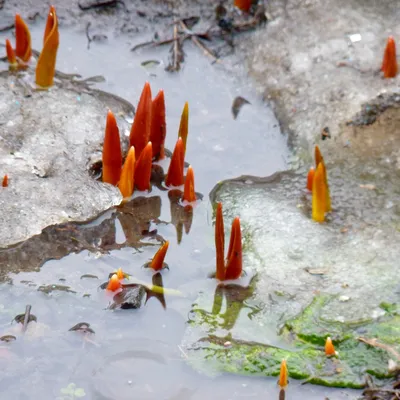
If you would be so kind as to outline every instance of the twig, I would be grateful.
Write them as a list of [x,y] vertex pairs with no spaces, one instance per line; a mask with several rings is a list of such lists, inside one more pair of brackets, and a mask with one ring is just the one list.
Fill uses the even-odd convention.
[[24,318],[22,329],[22,332],[25,332],[27,328],[28,322],[29,324],[30,317],[31,305],[26,305],[26,309],[25,313]]
[[[208,56],[214,61],[212,62],[221,62],[221,60],[203,43],[199,40],[196,34],[191,34],[190,39],[191,37],[192,42],[198,47]],[[184,22],[183,20],[179,21],[179,22],[182,28],[185,32],[190,32],[190,31],[187,26]]]
[[373,347],[381,348],[381,349],[385,350],[390,353],[396,357],[397,361],[400,361],[400,355],[395,349],[388,345],[378,342],[378,340],[374,338],[375,339],[370,339],[359,337],[358,340],[364,343]]
[[87,4],[82,4],[80,1],[78,4],[79,7],[82,11],[86,11],[92,9],[110,7],[115,7],[119,4],[121,4],[127,12],[127,8],[125,4],[122,0],[105,0],[103,1],[94,2]]
[[88,40],[87,48],[89,51],[90,47],[90,43],[92,42],[92,38],[91,38],[89,33],[89,29],[91,25],[91,22],[88,22],[86,26],[85,33],[86,31],[86,36]]
[[179,37],[177,24],[174,24],[173,35],[174,40],[171,49],[172,56],[171,57],[171,61],[167,67],[166,68],[167,71],[175,72],[180,70],[180,65],[182,61],[183,63],[184,58],[184,54],[182,48],[182,44]]
[[14,29],[15,25],[13,22],[12,24],[8,25],[5,26],[0,28],[0,32],[4,32],[9,30]]

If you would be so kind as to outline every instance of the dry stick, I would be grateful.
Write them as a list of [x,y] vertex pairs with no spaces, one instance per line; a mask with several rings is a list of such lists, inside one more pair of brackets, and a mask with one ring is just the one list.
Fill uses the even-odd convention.
[[27,326],[29,322],[30,317],[31,305],[26,305],[26,309],[25,313],[24,318],[22,329],[22,332],[25,332],[27,328]]
[[373,347],[377,347],[387,351],[396,357],[397,361],[400,361],[400,354],[393,348],[385,344],[378,342],[378,340],[376,339],[368,339],[360,337],[359,336],[358,340],[364,343]]
[[91,38],[89,33],[89,29],[91,25],[91,22],[88,22],[86,26],[85,32],[86,34],[86,36],[88,40],[87,48],[89,51],[90,47],[90,43],[92,42],[92,38]]
[[[211,50],[203,43],[201,42],[195,34],[191,34],[190,39],[191,37],[192,42],[198,47],[208,56],[212,59],[213,59],[213,62],[221,62],[221,60],[215,56]],[[181,20],[182,21],[179,21],[181,26],[184,31],[188,32],[189,30],[186,24]]]
[[179,70],[180,66],[179,67],[180,61],[179,63],[180,58],[179,54],[180,50],[179,48],[180,42],[179,44],[178,29],[177,24],[174,24],[173,35],[174,42],[173,46],[173,70],[175,71]]

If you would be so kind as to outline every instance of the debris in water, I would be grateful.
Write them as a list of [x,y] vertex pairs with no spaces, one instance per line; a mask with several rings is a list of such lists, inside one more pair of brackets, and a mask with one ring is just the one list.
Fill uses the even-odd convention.
[[2,187],[8,187],[8,183],[9,181],[7,173],[6,175],[4,175],[2,182]]
[[91,9],[95,9],[113,7],[117,7],[118,4],[122,5],[125,11],[128,11],[126,6],[124,2],[121,0],[85,0],[83,1],[77,2],[79,7],[82,11],[86,11]]
[[329,127],[324,127],[321,132],[321,138],[322,140],[326,140],[327,138],[331,138],[330,130]]
[[44,42],[42,51],[37,62],[36,71],[36,84],[43,88],[47,88],[53,85],[53,80],[54,80],[57,52],[59,44],[58,19],[56,13],[55,7],[51,5],[47,20],[44,37]]
[[16,340],[16,337],[12,335],[5,335],[1,337],[0,336],[0,341],[2,341],[8,343]]
[[135,147],[131,146],[122,169],[118,186],[123,197],[128,198],[133,195],[134,190],[135,160]]
[[381,69],[384,75],[384,78],[395,78],[398,72],[398,67],[396,55],[396,48],[395,41],[392,35],[388,37],[386,46],[385,50],[382,64]]
[[288,383],[288,373],[287,364],[285,359],[283,359],[281,365],[279,378],[278,385],[279,385],[281,389],[285,389],[287,387]]
[[122,161],[122,155],[121,148],[119,131],[115,117],[111,110],[109,110],[107,116],[103,148],[102,161],[103,164],[102,177],[103,182],[111,184],[115,186],[120,180]]
[[247,104],[251,104],[249,101],[244,98],[240,96],[239,96],[235,98],[232,104],[232,108],[231,109],[233,116],[234,119],[236,119],[243,105]]
[[31,305],[28,305],[27,304],[25,313],[17,315],[14,319],[17,323],[21,323],[23,326],[22,325],[22,330],[23,332],[26,331],[27,326],[29,322],[33,322],[31,321],[37,322],[37,319],[35,315],[31,314]]
[[153,155],[152,147],[152,143],[148,142],[136,163],[135,170],[135,186],[139,189],[137,190],[143,191],[150,190],[150,182],[152,170],[152,153]]
[[86,334],[86,333],[95,334],[95,332],[91,327],[90,329],[90,324],[85,322],[82,322],[75,325],[71,328],[70,327],[69,331],[77,331]]
[[336,353],[334,346],[330,337],[327,337],[325,345],[325,353],[328,357],[332,356],[336,356],[337,355],[337,351]]
[[151,262],[145,264],[145,267],[153,269],[154,271],[158,271],[165,268],[168,268],[168,266],[164,261],[169,245],[169,241],[166,241],[159,249],[153,258]]
[[148,60],[141,62],[141,66],[146,67],[150,67],[159,65],[161,62],[158,60]]
[[133,123],[131,127],[129,142],[129,146],[134,146],[135,148],[136,158],[139,159],[142,152],[148,143],[150,139],[152,115],[151,117],[152,109],[152,97],[151,88],[149,82],[146,82],[144,86],[139,100],[134,119]]
[[181,66],[181,64],[184,60],[184,54],[182,46],[182,39],[179,37],[178,32],[178,28],[177,23],[175,23],[173,29],[173,43],[170,50],[170,62],[166,68],[165,67],[166,71],[172,72],[176,72],[180,70]]
[[170,163],[166,178],[165,179],[165,184],[167,187],[172,186],[180,186],[184,184],[184,176],[183,172],[184,168],[184,151],[183,138],[179,137],[176,144]]
[[113,298],[113,303],[109,307],[109,309],[139,309],[142,305],[142,301],[146,292],[144,287],[140,284],[129,284],[124,286],[120,292],[116,294]]
[[224,226],[222,210],[222,203],[218,203],[217,206],[215,228],[216,261],[216,279],[223,281],[223,280],[238,279],[242,274],[242,253],[241,230],[239,217],[235,218],[232,224],[230,240],[227,256],[225,265],[224,258]]
[[182,198],[183,201],[186,201],[190,203],[196,201],[196,196],[194,184],[194,174],[193,169],[190,165],[189,167],[186,176],[184,186],[184,190]]
[[98,276],[90,274],[85,274],[81,276],[80,279],[85,279],[87,278],[90,279],[88,278],[93,279],[99,279]]

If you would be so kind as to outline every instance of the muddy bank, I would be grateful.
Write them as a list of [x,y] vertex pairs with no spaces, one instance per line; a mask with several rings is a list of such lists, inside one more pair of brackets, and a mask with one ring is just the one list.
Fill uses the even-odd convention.
[[91,160],[101,158],[101,145],[104,134],[106,113],[109,107],[119,116],[119,124],[122,134],[129,131],[129,125],[122,116],[133,116],[133,107],[111,95],[91,90],[83,85],[67,79],[59,81],[59,85],[46,92],[35,91],[30,88],[31,75],[14,76],[6,73],[0,77],[2,92],[0,104],[3,118],[0,128],[1,142],[0,170],[9,176],[9,186],[2,189],[0,204],[1,210],[2,228],[0,232],[0,242],[2,246],[14,244],[38,233],[47,226],[61,222],[86,220],[121,202],[121,196],[117,188],[97,182],[90,175],[88,169]]
[[314,143],[320,141],[322,128],[328,127],[333,138],[340,134],[348,121],[361,110],[362,104],[372,103],[381,93],[398,93],[400,77],[392,79],[382,79],[379,72],[387,37],[392,34],[397,41],[400,36],[400,30],[398,23],[400,12],[397,1],[345,1],[337,0],[321,1],[275,0],[268,2],[267,10],[272,18],[265,28],[261,28],[245,42],[240,42],[239,47],[245,53],[250,76],[254,78],[266,101],[272,104],[283,129],[291,133],[294,145],[309,151]]

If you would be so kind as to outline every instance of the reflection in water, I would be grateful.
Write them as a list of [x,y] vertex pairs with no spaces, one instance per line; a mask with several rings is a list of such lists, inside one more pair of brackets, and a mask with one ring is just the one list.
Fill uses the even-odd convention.
[[[254,275],[247,286],[243,286],[233,283],[226,284],[222,283],[218,284],[215,290],[213,304],[211,312],[209,312],[201,308],[195,308],[191,311],[194,318],[200,318],[200,321],[204,321],[210,328],[209,333],[213,332],[218,328],[222,328],[230,331],[235,325],[238,318],[243,308],[249,309],[248,317],[250,318],[260,310],[259,308],[246,304],[246,300],[252,298],[255,290],[257,280],[257,276]],[[225,312],[221,313],[224,297],[226,300]],[[197,320],[196,324],[200,322]]]
[[140,247],[138,244],[145,236],[149,237],[153,237],[161,242],[165,241],[157,234],[157,230],[150,231],[150,226],[152,221],[158,223],[161,212],[161,198],[158,196],[146,197],[137,197],[126,203],[116,208],[117,212],[117,217],[122,227],[126,239],[123,246]]
[[177,243],[180,244],[182,240],[183,232],[183,226],[185,229],[185,233],[189,234],[193,218],[193,208],[190,204],[185,206],[181,203],[182,191],[177,189],[168,191],[168,196],[170,201],[171,223],[175,226],[177,235]]
[[[124,205],[108,211],[93,222],[83,223],[74,223],[70,222],[45,228],[42,233],[7,249],[0,249],[0,280],[6,280],[9,272],[33,271],[38,269],[47,261],[53,259],[60,259],[71,253],[76,253],[86,250],[95,253],[99,252],[103,254],[129,246],[137,249],[145,245],[142,240],[149,237],[156,239],[160,243],[164,242],[163,238],[157,234],[157,230],[150,231],[150,226],[152,222],[158,223],[161,210],[161,199],[158,195],[150,197],[137,197]],[[125,236],[125,241],[117,240],[118,232],[116,226],[118,220]]]
[[[219,284],[216,288],[214,296],[214,301],[212,311],[212,315],[219,315],[224,321],[221,325],[222,328],[229,330],[233,328],[243,307],[245,306],[251,308],[244,303],[248,299],[252,297],[255,289],[256,276],[253,276],[248,286],[244,287],[236,284]],[[226,310],[224,314],[220,314],[224,297],[226,300]]]

